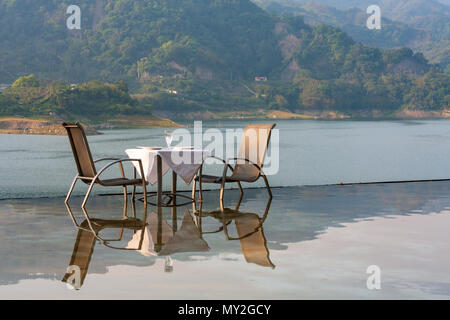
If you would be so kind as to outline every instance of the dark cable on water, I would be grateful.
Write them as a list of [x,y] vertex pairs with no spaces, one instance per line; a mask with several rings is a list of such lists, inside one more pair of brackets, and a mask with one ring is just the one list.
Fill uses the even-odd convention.
[[359,182],[343,183],[341,182],[337,184],[328,184],[325,186],[342,185],[340,186],[357,185],[362,185],[383,184],[389,184],[406,183],[410,183],[431,182],[435,182],[450,181],[450,178],[445,178],[441,179],[432,179],[412,180],[408,180],[388,181],[368,182]]
[[[450,178],[445,178],[441,179],[432,179],[410,180],[387,181],[367,182],[356,182],[344,183],[342,182],[334,184],[314,185],[304,185],[304,187],[309,187],[313,186],[317,187],[322,186],[343,186],[364,185],[387,184],[411,183],[435,182],[439,182],[450,181]],[[101,196],[123,195],[123,193],[104,193],[97,195]],[[280,189],[290,187],[295,187],[293,186],[271,186],[272,189]],[[261,189],[266,187],[251,187],[246,189]],[[220,189],[204,189],[203,192],[218,190]],[[176,192],[192,192],[189,190],[179,190]],[[236,188],[230,188],[229,190],[239,190]],[[149,194],[155,193],[157,192],[146,192]],[[142,192],[136,192],[136,194],[142,194]]]

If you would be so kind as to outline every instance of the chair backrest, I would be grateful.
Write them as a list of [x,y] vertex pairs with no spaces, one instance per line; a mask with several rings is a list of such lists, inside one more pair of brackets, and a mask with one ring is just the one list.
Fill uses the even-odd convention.
[[74,157],[75,162],[78,170],[78,174],[83,177],[91,178],[95,177],[96,173],[95,165],[94,164],[87,139],[83,128],[80,123],[63,123],[68,135]]
[[[263,166],[265,156],[270,140],[272,130],[277,124],[248,124],[244,130],[243,135],[238,153],[238,158],[243,158],[251,161],[261,167]],[[231,177],[244,181],[252,182],[258,179],[261,172],[251,164],[238,161]]]

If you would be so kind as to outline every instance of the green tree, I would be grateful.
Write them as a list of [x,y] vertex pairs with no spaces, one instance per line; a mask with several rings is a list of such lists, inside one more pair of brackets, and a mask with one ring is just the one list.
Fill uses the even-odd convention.
[[23,76],[19,78],[12,84],[12,88],[22,88],[39,87],[39,81],[35,76],[34,74],[30,74],[32,75],[24,76]]

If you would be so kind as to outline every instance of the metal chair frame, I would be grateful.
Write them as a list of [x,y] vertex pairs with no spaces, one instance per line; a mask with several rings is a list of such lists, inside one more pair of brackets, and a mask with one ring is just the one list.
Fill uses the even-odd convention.
[[[77,181],[80,180],[89,185],[88,189],[84,197],[81,207],[84,208],[95,184],[101,185],[107,187],[112,185],[104,184],[100,177],[103,173],[113,165],[118,164],[121,172],[122,178],[126,180],[123,164],[125,162],[138,162],[141,176],[141,182],[137,183],[127,183],[125,180],[123,185],[122,183],[124,198],[124,202],[127,203],[128,199],[127,185],[133,185],[132,200],[135,201],[136,187],[138,185],[142,185],[144,196],[144,202],[147,206],[147,193],[145,177],[141,159],[135,159],[103,158],[93,161],[88,142],[83,128],[80,123],[63,123],[63,126],[66,128],[76,164],[77,165],[78,173],[74,178],[65,199],[65,203],[67,204],[70,198]],[[83,139],[84,139],[86,151],[89,156],[92,168],[91,169],[94,174],[93,176],[86,176],[82,175],[82,170],[79,158],[74,143],[72,134],[69,128],[77,128],[81,130]],[[95,166],[95,164],[104,161],[112,161],[97,172]],[[137,172],[135,166],[134,169],[134,177],[136,180]],[[114,185],[119,187],[120,185]]]
[[[212,158],[221,161],[224,165],[223,172],[221,178],[218,182],[206,181],[208,182],[202,182],[203,170],[203,163],[199,170],[199,174],[194,177],[192,191],[192,198],[195,199],[195,195],[197,191],[197,179],[199,183],[199,201],[203,201],[202,188],[202,183],[212,183],[221,184],[220,193],[220,204],[222,209],[224,207],[223,202],[224,198],[225,184],[230,183],[237,182],[240,193],[240,197],[242,197],[244,192],[240,181],[254,183],[262,177],[265,183],[266,188],[268,192],[270,199],[272,199],[272,194],[270,186],[267,177],[263,172],[262,167],[263,159],[261,159],[261,165],[258,164],[248,159],[240,157],[229,158],[225,160],[216,156],[212,156],[207,158]],[[251,181],[236,180],[232,177],[227,177],[228,168],[233,173],[237,165],[243,163],[250,164],[258,170],[258,175]],[[270,138],[270,132],[267,139],[267,146],[269,142]],[[235,162],[234,169],[229,162]],[[274,123],[269,131],[271,131],[275,125]]]

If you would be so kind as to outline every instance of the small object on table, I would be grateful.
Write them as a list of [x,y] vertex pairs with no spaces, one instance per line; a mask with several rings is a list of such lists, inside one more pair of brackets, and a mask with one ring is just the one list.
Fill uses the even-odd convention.
[[171,131],[166,130],[165,132],[164,130],[164,134],[168,149],[169,148],[170,148],[173,138],[173,132]]

